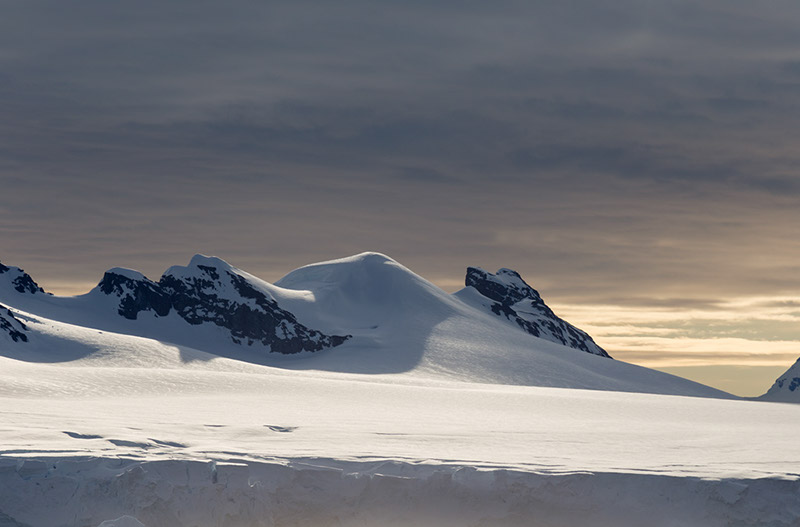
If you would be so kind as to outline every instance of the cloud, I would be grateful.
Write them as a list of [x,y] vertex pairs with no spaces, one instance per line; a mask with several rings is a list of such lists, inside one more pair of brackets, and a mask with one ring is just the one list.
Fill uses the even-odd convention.
[[[716,312],[735,319],[740,311],[730,299],[758,296],[766,303],[800,295],[800,245],[795,230],[800,221],[800,163],[794,138],[800,124],[799,5],[785,1],[764,5],[735,1],[683,2],[506,2],[500,3],[408,2],[376,7],[373,3],[197,2],[190,8],[146,0],[134,6],[93,0],[75,6],[53,1],[9,5],[0,21],[0,186],[0,258],[30,270],[39,281],[94,283],[108,266],[129,265],[154,276],[196,252],[215,253],[271,281],[301,264],[368,250],[381,250],[450,289],[459,287],[466,265],[516,268],[555,305],[636,307],[642,324],[663,310]],[[796,313],[796,305],[776,305],[771,316]],[[713,323],[708,330],[727,336],[732,328]],[[670,328],[638,325],[642,332]]]

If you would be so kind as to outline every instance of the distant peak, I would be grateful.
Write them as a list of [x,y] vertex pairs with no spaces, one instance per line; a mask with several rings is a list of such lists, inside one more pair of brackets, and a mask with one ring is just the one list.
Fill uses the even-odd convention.
[[483,295],[496,301],[507,301],[511,298],[512,303],[527,298],[536,301],[542,301],[539,293],[524,281],[519,273],[511,269],[505,268],[499,269],[495,275],[478,267],[468,267],[464,285],[474,287]]
[[191,259],[187,266],[172,266],[165,271],[162,279],[168,276],[182,278],[187,278],[200,275],[208,276],[216,280],[219,278],[219,271],[231,272],[238,274],[235,268],[220,258],[213,256],[208,256],[201,254],[195,254]]
[[361,260],[370,261],[390,261],[394,262],[395,260],[384,254],[383,253],[366,251],[353,256],[352,258]]
[[120,267],[115,267],[106,271],[106,274],[116,275],[132,280],[136,281],[149,280],[140,272],[132,269]]
[[800,403],[800,358],[779,377],[776,380],[768,392],[758,398],[765,400]]
[[322,262],[313,265],[342,264],[379,265],[386,263],[391,263],[398,264],[395,260],[384,254],[376,252],[363,252],[358,254],[329,261]]
[[495,275],[477,267],[468,267],[464,285],[473,288],[484,297],[492,301],[487,307],[493,313],[515,323],[523,330],[531,335],[604,357],[611,357],[597,345],[589,335],[556,316],[544,302],[539,293],[524,281],[519,273],[507,268],[500,268]]
[[501,276],[509,276],[517,278],[522,281],[521,275],[516,271],[508,268],[501,268],[497,271],[496,275]]
[[192,257],[189,263],[189,267],[197,267],[201,266],[228,269],[232,269],[232,266],[224,260],[215,256],[209,256],[197,253]]
[[31,276],[22,269],[18,267],[4,265],[0,262],[0,275],[5,275],[4,279],[9,281],[11,285],[17,292],[35,294],[39,293],[48,294],[33,280]]

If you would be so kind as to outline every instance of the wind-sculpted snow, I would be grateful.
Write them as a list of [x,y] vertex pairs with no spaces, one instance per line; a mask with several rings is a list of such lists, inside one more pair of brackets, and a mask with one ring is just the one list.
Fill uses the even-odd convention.
[[101,523],[98,527],[147,527],[134,517],[126,515],[112,520],[106,520]]
[[512,322],[531,335],[600,356],[610,358],[609,354],[594,342],[592,338],[586,333],[558,317],[544,302],[538,292],[527,284],[516,271],[502,268],[495,275],[475,267],[468,267],[465,285],[478,291],[487,300],[481,303],[495,314]]
[[172,266],[157,283],[149,280],[139,272],[118,268],[107,271],[97,287],[103,294],[119,298],[118,314],[128,319],[136,320],[141,312],[153,312],[156,316],[164,317],[173,311],[189,324],[195,326],[210,323],[228,330],[234,343],[252,346],[256,341],[275,353],[292,354],[304,351],[312,352],[340,345],[350,336],[327,335],[302,325],[293,314],[279,306],[275,299],[253,286],[248,278],[223,261],[197,255],[187,267]]
[[4,335],[13,342],[27,342],[29,337],[24,333],[28,331],[27,326],[22,322],[6,307],[0,304],[0,335]]
[[56,458],[23,460],[0,459],[0,525],[48,527],[76,526],[97,527],[284,527],[292,526],[385,527],[689,527],[795,527],[798,519],[796,501],[800,486],[797,480],[685,478],[653,475],[577,472],[558,474],[388,461],[345,463],[330,459],[261,462],[164,460],[144,461],[125,459]]
[[[367,376],[318,371],[289,371],[226,359],[182,361],[185,352],[164,346],[160,363],[141,338],[140,347],[64,364],[29,363],[0,356],[0,525],[41,527],[96,526],[129,515],[148,527],[341,526],[550,526],[797,526],[800,406],[748,401],[458,382],[412,376]],[[617,363],[576,351],[600,363]]]
[[46,292],[34,281],[30,275],[20,268],[11,266],[6,266],[0,263],[0,292],[4,286],[9,287],[19,293],[32,294],[46,294]]

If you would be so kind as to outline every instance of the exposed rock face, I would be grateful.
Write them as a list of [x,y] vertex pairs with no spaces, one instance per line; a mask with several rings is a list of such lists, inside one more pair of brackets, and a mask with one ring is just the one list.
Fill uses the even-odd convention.
[[[781,378],[775,381],[776,386],[780,389],[786,388],[789,392],[793,392],[799,388],[800,388],[800,377],[795,376],[788,378]],[[800,393],[799,391],[798,399],[800,399]]]
[[6,266],[0,263],[0,275],[6,275],[5,279],[9,280],[12,286],[17,292],[21,293],[38,294],[38,293],[47,294],[30,276],[21,269],[17,267],[13,267]]
[[98,286],[101,291],[106,294],[120,297],[118,313],[127,319],[136,320],[140,311],[153,311],[159,316],[165,316],[170,312],[171,304],[169,296],[163,292],[159,284],[150,281],[138,272],[118,268],[107,271]]
[[605,350],[598,346],[588,334],[558,317],[543,301],[538,292],[527,284],[516,271],[504,268],[493,274],[476,267],[468,267],[464,285],[475,288],[487,301],[485,305],[495,314],[514,322],[522,329],[531,335],[603,357],[611,358]]
[[174,267],[168,270],[157,283],[149,280],[139,273],[125,269],[112,269],[105,274],[97,288],[105,294],[119,297],[118,314],[135,321],[141,311],[152,311],[158,316],[167,316],[172,310],[191,325],[210,323],[228,329],[234,342],[251,345],[258,341],[272,352],[290,354],[306,351],[316,351],[340,345],[351,336],[326,335],[301,324],[292,313],[279,307],[275,300],[252,285],[247,279],[221,260],[203,257],[195,257],[189,267]]
[[0,305],[0,334],[7,334],[13,342],[27,342],[29,337],[24,333],[28,330],[27,326],[18,319],[15,316],[7,307]]

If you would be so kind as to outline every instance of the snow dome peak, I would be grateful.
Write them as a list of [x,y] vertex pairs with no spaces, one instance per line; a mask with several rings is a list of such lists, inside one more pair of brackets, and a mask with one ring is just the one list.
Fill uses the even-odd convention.
[[191,259],[187,266],[179,266],[181,265],[172,266],[165,271],[164,276],[187,277],[197,276],[199,274],[206,274],[211,270],[215,270],[215,275],[217,271],[227,271],[238,272],[235,268],[220,258],[213,256],[208,256],[201,254],[195,254]]
[[320,287],[336,289],[340,294],[356,298],[364,302],[386,302],[391,295],[406,294],[419,288],[433,288],[442,293],[438,288],[388,256],[374,252],[364,252],[351,256],[308,265],[295,270],[276,282],[277,286],[289,289],[315,290]]
[[224,260],[215,256],[208,256],[198,253],[192,257],[189,263],[189,267],[196,267],[201,266],[212,267],[220,269],[232,269],[233,267]]
[[111,274],[116,275],[132,280],[136,281],[147,280],[147,278],[140,272],[132,269],[120,267],[115,267],[106,271],[106,274]]

